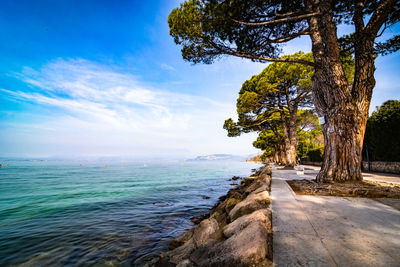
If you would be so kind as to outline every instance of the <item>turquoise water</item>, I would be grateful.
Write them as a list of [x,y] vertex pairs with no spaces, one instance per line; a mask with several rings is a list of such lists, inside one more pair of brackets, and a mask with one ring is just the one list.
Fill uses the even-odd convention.
[[0,170],[0,266],[96,266],[100,265],[123,266],[139,266],[161,252],[167,251],[168,242],[192,226],[191,217],[205,212],[231,187],[233,182],[228,180],[233,176],[245,176],[251,174],[251,170],[260,166],[256,164],[243,162],[171,162],[167,163],[153,162],[110,162],[96,162],[82,162],[60,161],[11,160],[0,162],[3,166]]

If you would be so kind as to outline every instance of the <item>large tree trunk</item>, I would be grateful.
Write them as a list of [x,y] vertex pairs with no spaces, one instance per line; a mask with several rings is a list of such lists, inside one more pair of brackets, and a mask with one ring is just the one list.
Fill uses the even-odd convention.
[[[350,87],[344,73],[342,64],[340,60],[336,26],[332,16],[331,1],[327,0],[313,1],[306,1],[308,8],[321,13],[319,17],[310,18],[309,21],[314,59],[317,65],[313,81],[313,89],[314,103],[318,114],[326,122],[322,125],[325,145],[323,166],[317,177],[317,182],[339,182],[351,180],[358,181],[362,180],[361,168],[362,148],[372,91],[375,85],[374,73],[375,69],[374,63],[373,44],[378,31],[383,22],[382,18],[376,19],[376,23],[366,30],[362,17],[362,0],[358,6],[353,19],[356,25],[355,44],[355,72],[354,83]],[[382,15],[388,12],[383,5],[379,10]],[[394,1],[389,0],[387,4]]]
[[296,142],[292,143],[293,142],[287,142],[286,147],[285,145],[285,150],[287,157],[287,162],[285,165],[289,167],[294,167],[296,164]]
[[339,182],[351,180],[361,181],[362,179],[361,167],[362,161],[362,151],[363,139],[365,131],[366,122],[368,117],[368,112],[361,112],[344,104],[333,112],[330,112],[323,127],[324,138],[325,140],[324,158],[320,173],[317,176],[317,181],[326,183],[333,182]]
[[287,156],[284,149],[284,145],[282,144],[276,146],[274,156],[273,155],[274,161],[275,163],[281,165],[286,165],[287,163]]
[[296,165],[296,150],[297,146],[296,141],[296,135],[292,136],[289,133],[289,129],[286,127],[285,126],[283,131],[284,133],[284,138],[285,144],[283,152],[285,153],[286,157],[286,161],[285,165],[289,167],[292,167]]
[[[322,0],[320,2],[316,1],[307,7],[321,13],[321,16],[309,19],[314,60],[317,65],[313,79],[313,90],[314,102],[318,115],[324,122],[322,125],[325,146],[323,163],[320,172],[317,176],[317,181],[326,183],[335,182],[339,182],[351,180],[358,181],[362,180],[361,167],[361,157],[362,147],[369,105],[370,101],[370,97],[363,95],[359,97],[355,97],[356,94],[368,91],[362,88],[363,84],[355,82],[352,88],[350,87],[344,72],[342,63],[340,59],[336,25],[333,19],[331,5],[331,1],[327,0]],[[368,78],[372,80],[371,84],[375,85],[373,75],[374,68],[372,60],[368,73],[372,75]],[[366,67],[361,66],[356,72]],[[370,91],[372,92],[373,85]]]

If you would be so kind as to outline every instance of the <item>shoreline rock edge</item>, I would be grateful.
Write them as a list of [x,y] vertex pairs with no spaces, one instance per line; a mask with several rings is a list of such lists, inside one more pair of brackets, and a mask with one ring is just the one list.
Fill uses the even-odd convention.
[[174,266],[181,267],[204,266],[272,266],[272,216],[270,206],[271,166],[263,166],[251,176],[243,179],[240,185],[233,189],[229,190],[227,194],[219,198],[219,200],[199,224],[190,229],[170,243],[169,250],[146,264],[147,267],[165,267]]

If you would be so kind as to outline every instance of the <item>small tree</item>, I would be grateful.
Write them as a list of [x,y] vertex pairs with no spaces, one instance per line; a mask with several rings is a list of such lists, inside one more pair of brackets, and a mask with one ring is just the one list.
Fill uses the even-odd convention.
[[[270,61],[299,63],[314,67],[315,71],[313,79],[313,100],[317,112],[324,122],[322,126],[325,141],[324,160],[321,170],[317,177],[317,181],[324,182],[355,180],[362,180],[361,167],[362,146],[372,93],[375,83],[374,75],[376,54],[384,55],[396,51],[400,48],[400,36],[396,35],[383,42],[376,42],[377,38],[382,35],[383,31],[398,22],[400,18],[400,4],[398,0],[365,1],[357,0],[353,1],[305,0],[286,1],[240,0],[188,0],[170,14],[168,20],[170,32],[176,43],[182,45],[182,55],[184,59],[197,63],[212,63],[214,59],[224,55],[248,58],[254,61],[266,62]],[[280,57],[280,44],[288,42],[302,35],[310,36],[314,61]],[[355,56],[355,76],[350,80],[346,77],[344,63],[340,57],[341,51],[350,51]],[[337,27],[340,23],[354,25],[354,33],[338,38]]]
[[[239,93],[239,97],[237,101],[237,110],[239,119],[237,125],[239,128],[238,134],[242,131],[257,130],[262,129],[267,126],[271,129],[270,122],[278,123],[283,134],[284,147],[286,154],[286,166],[294,166],[296,162],[297,134],[297,115],[300,108],[312,107],[311,92],[311,78],[313,74],[313,67],[297,64],[291,64],[279,62],[274,62],[268,66],[259,74],[254,76],[249,80],[244,82]],[[305,54],[300,52],[285,58],[294,58],[302,60],[312,60],[311,53]]]
[[300,120],[298,124],[302,127],[298,127],[298,132],[297,134],[298,138],[297,154],[298,158],[309,157],[311,160],[312,155],[311,155],[314,151],[318,151],[323,150],[323,145],[324,143],[321,125],[319,125],[318,118],[315,113],[311,110],[307,110],[305,111],[300,111],[303,113],[299,115]]
[[284,138],[281,127],[275,127],[275,129],[270,128],[259,133],[258,139],[253,142],[253,146],[260,149],[264,152],[261,156],[262,161],[267,161],[274,162],[280,165],[287,165],[287,156],[285,151],[285,147]]
[[[298,158],[308,156],[308,153],[312,150],[323,147],[323,138],[319,140],[322,136],[322,132],[317,117],[312,110],[299,110],[297,116],[298,119],[296,123],[297,125],[297,149],[296,153]],[[267,159],[281,165],[287,165],[287,155],[285,149],[284,137],[282,127],[277,127],[272,130],[270,128],[261,132],[260,133],[256,141],[253,142],[253,146],[264,151],[261,159]]]

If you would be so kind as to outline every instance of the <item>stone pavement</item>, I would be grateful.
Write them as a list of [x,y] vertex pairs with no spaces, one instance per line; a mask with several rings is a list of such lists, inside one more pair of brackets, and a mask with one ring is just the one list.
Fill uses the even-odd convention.
[[285,180],[290,179],[300,179],[311,178],[317,171],[306,171],[305,175],[297,176],[294,170],[273,170],[271,193],[273,216],[273,254],[275,266],[400,266],[400,211],[376,201],[363,198],[354,198],[296,195],[291,189]]

